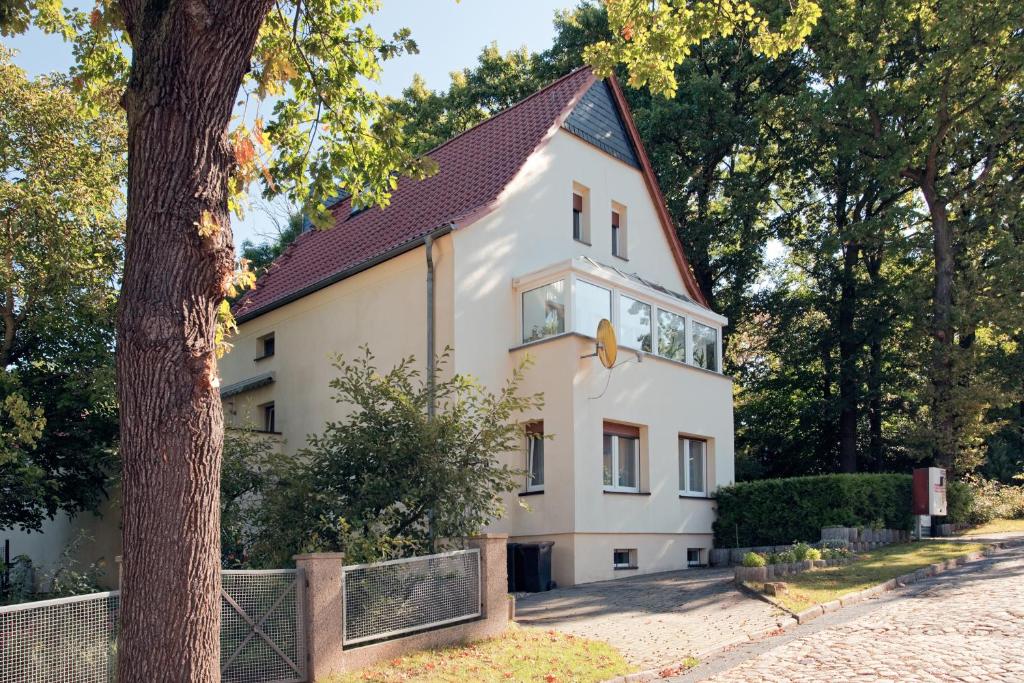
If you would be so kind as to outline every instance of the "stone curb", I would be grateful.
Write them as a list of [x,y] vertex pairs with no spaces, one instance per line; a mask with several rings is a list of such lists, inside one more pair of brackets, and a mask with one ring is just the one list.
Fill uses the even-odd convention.
[[[936,563],[857,592],[848,594],[827,603],[815,605],[798,614],[783,607],[765,595],[742,584],[734,584],[741,592],[769,603],[790,615],[775,628],[749,634],[691,656],[701,662],[740,643],[759,640],[777,635],[800,624],[804,624],[822,615],[902,587],[990,555],[995,551],[1024,545],[1024,538],[987,543],[984,549],[942,562]],[[665,679],[661,672],[672,671],[672,675],[682,674],[685,670],[676,668],[681,664],[674,663],[609,679],[602,683],[642,683]]]

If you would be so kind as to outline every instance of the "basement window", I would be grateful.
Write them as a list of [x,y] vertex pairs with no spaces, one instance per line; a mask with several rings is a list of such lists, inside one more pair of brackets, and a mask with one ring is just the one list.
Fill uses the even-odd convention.
[[615,549],[613,552],[613,569],[619,570],[624,569],[634,569],[638,568],[637,557],[637,549]]
[[702,549],[698,548],[687,548],[687,567],[698,567],[702,566],[701,557],[702,553]]

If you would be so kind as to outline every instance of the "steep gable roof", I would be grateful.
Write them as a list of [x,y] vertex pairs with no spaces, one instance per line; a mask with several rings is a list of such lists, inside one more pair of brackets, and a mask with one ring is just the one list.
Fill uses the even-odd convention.
[[[348,197],[331,208],[335,226],[327,230],[312,230],[302,233],[260,278],[256,286],[235,305],[235,316],[242,323],[421,245],[426,235],[442,233],[456,224],[470,224],[494,208],[501,193],[535,151],[550,139],[598,82],[589,68],[578,69],[428,153],[438,164],[438,173],[424,180],[400,179],[389,206],[352,213]],[[608,92],[618,108],[617,114],[629,138],[625,151],[633,151],[656,204],[676,259],[686,282],[703,303],[703,296],[683,255],[656,182],[618,86],[612,78]],[[583,122],[605,112],[598,101],[581,114]],[[612,134],[604,140],[620,148],[624,141]],[[577,131],[567,126],[568,130],[587,139]]]
[[596,81],[589,88],[567,118],[563,125],[565,129],[624,162],[639,169],[641,167],[634,147],[610,87],[606,81]]

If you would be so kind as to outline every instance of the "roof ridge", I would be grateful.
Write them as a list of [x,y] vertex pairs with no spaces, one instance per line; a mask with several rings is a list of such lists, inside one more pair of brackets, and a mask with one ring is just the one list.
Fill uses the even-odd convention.
[[480,127],[485,125],[497,119],[503,115],[516,109],[527,102],[545,93],[559,84],[581,71],[590,69],[590,65],[584,65],[576,68],[546,85],[520,100],[452,137],[421,155],[425,157],[429,156],[455,141]]

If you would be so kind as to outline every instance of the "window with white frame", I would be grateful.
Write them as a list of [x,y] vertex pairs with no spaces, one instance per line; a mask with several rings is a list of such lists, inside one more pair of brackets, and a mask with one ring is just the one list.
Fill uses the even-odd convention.
[[544,459],[544,436],[543,421],[537,421],[526,424],[527,444],[527,491],[544,491],[544,470],[545,466]]
[[589,198],[589,190],[581,184],[574,182],[572,196],[572,231],[573,239],[588,245],[590,244],[590,221]]
[[702,566],[702,548],[687,548],[687,567],[697,567]]
[[613,201],[611,213],[611,253],[615,256],[624,259],[628,259],[627,252],[628,241],[627,218],[626,207]]
[[634,569],[638,568],[637,553],[637,549],[613,549],[613,569]]
[[658,309],[658,355],[663,357],[682,362],[686,362],[685,327],[685,317],[665,310]]
[[595,336],[600,319],[611,319],[611,290],[606,288],[595,285],[583,280],[577,279],[575,286],[575,310],[574,327],[577,332],[590,336]]
[[631,426],[605,422],[603,436],[603,483],[605,491],[639,492],[640,470],[639,428]]
[[718,371],[718,331],[714,328],[695,321],[691,321],[691,331],[693,354],[693,364],[699,367],[714,371]]
[[620,294],[619,299],[619,326],[620,330],[619,343],[625,346],[651,353],[652,347],[652,332],[651,305]]
[[565,317],[566,305],[565,280],[560,280],[522,293],[522,341],[526,343],[565,332]]
[[703,496],[707,495],[706,474],[706,465],[707,445],[705,440],[680,437],[678,442],[679,466],[679,490],[681,494]]

